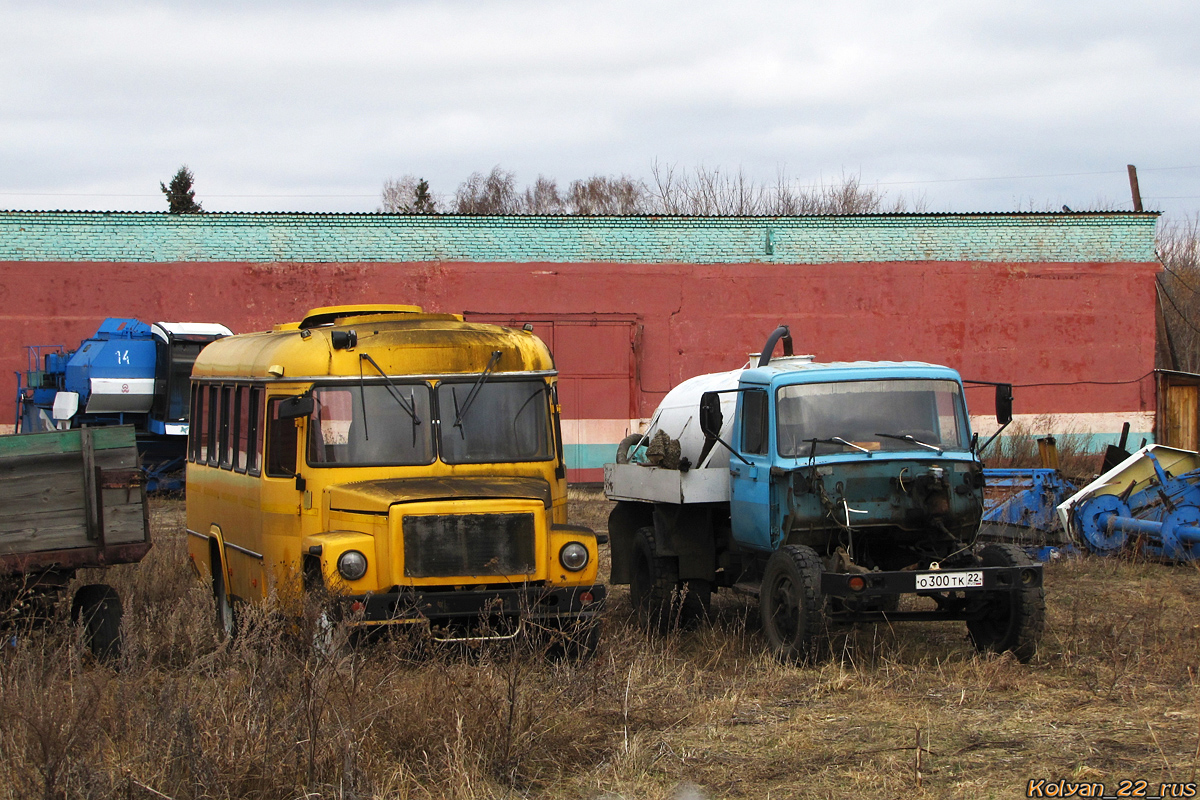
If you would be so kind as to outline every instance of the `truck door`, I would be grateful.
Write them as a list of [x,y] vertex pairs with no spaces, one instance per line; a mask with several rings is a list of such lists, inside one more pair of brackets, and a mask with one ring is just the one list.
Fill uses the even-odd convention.
[[733,439],[733,448],[744,457],[744,461],[731,454],[730,463],[731,517],[733,537],[743,546],[765,551],[773,551],[778,544],[778,516],[771,489],[769,445],[769,395],[765,389],[748,389],[739,393]]

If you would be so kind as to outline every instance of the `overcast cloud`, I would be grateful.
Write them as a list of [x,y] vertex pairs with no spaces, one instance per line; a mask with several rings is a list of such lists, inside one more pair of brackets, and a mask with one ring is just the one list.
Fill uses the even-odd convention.
[[196,174],[197,196],[208,210],[374,211],[384,179],[409,174],[427,177],[436,193],[449,194],[470,174],[500,164],[526,183],[543,174],[565,182],[590,175],[624,173],[648,179],[652,163],[718,167],[771,183],[782,170],[795,183],[809,184],[854,172],[892,196],[922,197],[930,211],[998,211],[1037,208],[1131,207],[1125,164],[1137,164],[1146,205],[1180,219],[1200,210],[1200,4],[1193,2],[837,2],[477,2],[396,2],[19,3],[0,0],[0,207],[166,210],[158,185],[186,162]]

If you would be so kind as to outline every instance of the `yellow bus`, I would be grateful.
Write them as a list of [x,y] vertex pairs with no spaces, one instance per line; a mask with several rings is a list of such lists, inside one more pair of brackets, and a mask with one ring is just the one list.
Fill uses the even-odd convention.
[[300,322],[277,325],[272,331],[226,337],[208,346],[196,360],[192,375],[192,416],[186,482],[188,553],[200,576],[211,581],[218,625],[232,632],[237,604],[262,598],[286,585],[330,590],[337,613],[356,626],[422,623],[436,639],[513,636],[523,627],[563,628],[578,623],[594,637],[592,619],[603,605],[605,587],[597,582],[598,538],[590,529],[567,524],[566,485],[554,363],[548,347],[528,330],[465,322],[460,315],[425,313],[417,306],[362,305],[313,309]]

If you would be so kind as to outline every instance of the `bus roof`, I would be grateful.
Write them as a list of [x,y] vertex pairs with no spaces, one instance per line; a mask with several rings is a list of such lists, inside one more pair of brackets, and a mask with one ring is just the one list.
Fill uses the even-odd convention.
[[309,312],[302,322],[276,326],[276,330],[226,337],[213,342],[200,353],[193,369],[193,378],[249,378],[290,381],[332,377],[379,378],[375,364],[389,376],[475,374],[485,371],[495,351],[501,354],[492,369],[497,373],[554,371],[553,358],[547,346],[531,332],[489,324],[465,322],[460,315],[423,313],[417,306],[372,306],[320,308]]

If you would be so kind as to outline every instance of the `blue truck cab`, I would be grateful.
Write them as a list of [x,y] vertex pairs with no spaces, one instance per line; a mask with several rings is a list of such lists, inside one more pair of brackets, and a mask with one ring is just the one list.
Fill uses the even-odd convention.
[[[713,590],[728,588],[758,596],[764,634],[772,650],[783,659],[806,660],[821,654],[826,624],[933,619],[965,621],[977,647],[989,651],[1010,650],[1025,661],[1034,655],[1045,617],[1042,569],[1014,545],[995,544],[977,548],[985,481],[978,437],[971,430],[962,378],[948,367],[916,362],[820,362],[791,354],[790,333],[782,326],[769,338],[755,366],[684,382],[664,399],[644,436],[629,436],[606,471],[606,494],[617,503],[610,517],[612,584],[629,583],[632,602],[647,625],[660,630],[705,614]],[[996,385],[998,424],[1011,420],[1011,386]],[[771,352],[782,338],[785,356],[772,359]]]

